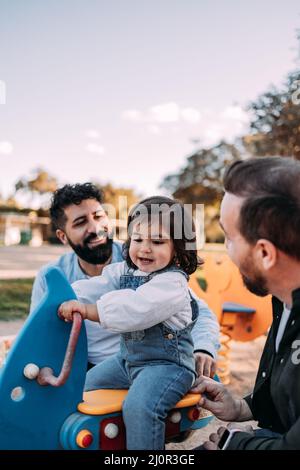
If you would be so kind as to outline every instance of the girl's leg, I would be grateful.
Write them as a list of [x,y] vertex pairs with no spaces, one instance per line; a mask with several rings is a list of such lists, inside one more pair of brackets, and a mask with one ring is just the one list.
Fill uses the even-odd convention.
[[138,368],[131,369],[131,374],[133,381],[123,405],[123,417],[126,428],[127,449],[132,450],[160,450],[164,449],[165,443],[165,419],[168,413],[176,404],[190,389],[194,380],[194,374],[183,367],[172,365],[159,364]]
[[119,355],[114,355],[114,356],[105,360],[101,363],[95,366],[87,372],[84,390],[87,391],[98,389],[105,389],[103,388],[112,389],[128,389],[130,385],[129,379],[124,365],[124,361],[120,357]]

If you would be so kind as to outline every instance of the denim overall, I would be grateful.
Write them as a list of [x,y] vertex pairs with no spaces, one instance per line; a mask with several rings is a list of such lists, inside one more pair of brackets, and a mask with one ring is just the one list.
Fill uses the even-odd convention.
[[[130,389],[123,405],[123,417],[126,428],[126,435],[127,449],[134,450],[163,450],[165,443],[165,425],[164,421],[168,413],[176,404],[190,390],[195,378],[195,363],[193,355],[193,343],[191,335],[191,331],[198,316],[198,305],[191,297],[192,322],[182,330],[176,331],[162,323],[144,330],[135,331],[121,334],[120,347],[120,352],[97,365],[88,372],[85,386],[85,390],[104,389]],[[135,290],[140,286],[163,272],[179,272],[187,278],[189,277],[179,268],[173,266],[146,276],[134,276],[130,270],[124,275],[120,277],[120,289],[130,288]]]

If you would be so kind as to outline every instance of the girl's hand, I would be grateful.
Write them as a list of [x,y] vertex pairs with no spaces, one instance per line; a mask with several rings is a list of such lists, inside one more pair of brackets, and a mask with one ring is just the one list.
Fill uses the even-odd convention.
[[64,319],[66,321],[73,321],[73,313],[76,312],[80,313],[83,319],[87,319],[87,310],[86,305],[81,303],[76,300],[70,300],[72,301],[67,301],[61,304],[58,310],[58,314],[60,318]]
[[196,370],[198,377],[203,375],[209,377],[213,378],[215,374],[216,370],[216,361],[210,355],[203,352],[195,352],[194,355],[196,363]]

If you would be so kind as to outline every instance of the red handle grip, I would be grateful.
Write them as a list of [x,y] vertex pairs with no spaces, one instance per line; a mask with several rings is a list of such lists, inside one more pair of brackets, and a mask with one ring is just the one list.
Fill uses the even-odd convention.
[[65,384],[71,371],[72,363],[77,343],[81,328],[82,323],[82,319],[81,315],[77,311],[73,315],[73,322],[71,331],[61,371],[57,377],[54,375],[53,370],[49,367],[43,367],[40,371],[37,380],[40,385],[51,385],[55,387],[61,386]]

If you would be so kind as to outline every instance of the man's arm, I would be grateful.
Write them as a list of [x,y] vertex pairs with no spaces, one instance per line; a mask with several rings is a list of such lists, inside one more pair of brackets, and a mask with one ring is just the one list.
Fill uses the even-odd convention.
[[199,315],[197,320],[192,331],[192,336],[194,343],[194,348],[195,352],[197,351],[208,352],[216,360],[218,349],[220,348],[219,337],[220,333],[219,324],[217,320],[216,315],[212,312],[204,301],[196,296],[194,292],[190,288],[190,293],[196,301],[199,309]]
[[282,437],[256,437],[255,435],[243,432],[238,432],[234,434],[227,449],[230,450],[300,450],[300,417],[286,434],[282,435]]
[[46,287],[43,268],[37,274],[37,275],[34,281],[31,295],[30,314],[40,302],[44,295],[46,291]]

